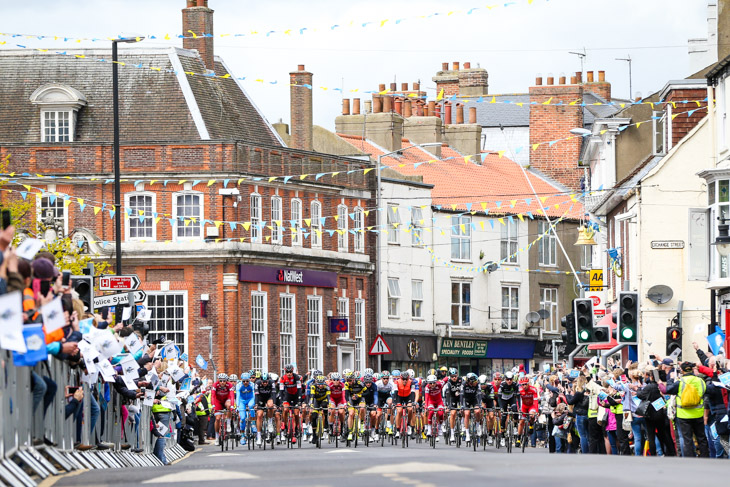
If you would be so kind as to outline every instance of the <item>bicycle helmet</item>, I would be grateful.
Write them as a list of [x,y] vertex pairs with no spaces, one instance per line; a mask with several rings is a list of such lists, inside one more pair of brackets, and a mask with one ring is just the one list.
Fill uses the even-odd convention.
[[262,372],[258,370],[256,370],[254,376],[257,380],[258,379],[262,378]]
[[393,370],[391,374],[392,376],[392,377],[396,378],[401,376],[401,372],[400,371],[396,369],[397,370]]
[[352,374],[352,370],[348,368],[347,368],[342,371],[342,375],[346,378],[350,375]]
[[265,382],[269,380],[269,374],[266,372],[257,372],[257,375],[260,374],[260,379]]
[[241,376],[241,380],[244,381],[250,381],[251,377],[249,373],[243,373]]
[[359,379],[363,376],[362,375],[359,371],[354,371],[352,374],[352,378],[355,379]]
[[367,368],[364,370],[364,374],[368,374],[373,375],[374,373],[373,369],[369,368]]
[[383,370],[381,374],[381,378],[389,378],[391,374],[390,373],[388,370]]
[[219,373],[217,377],[218,379],[218,381],[227,381],[228,379],[228,378],[227,374],[223,373]]
[[331,380],[336,381],[341,381],[341,375],[337,372],[332,372],[330,376]]
[[374,373],[373,375],[373,379],[376,381],[380,380],[381,376],[382,375],[378,373]]
[[427,377],[432,375],[435,376],[436,376],[437,372],[435,369],[430,369],[427,373]]
[[437,378],[435,374],[429,374],[426,379],[426,382],[430,384],[432,384],[436,383],[438,379]]
[[294,365],[292,364],[287,364],[284,369],[285,373],[293,373],[294,371]]
[[483,374],[478,378],[480,384],[485,385],[487,381],[487,376]]
[[256,370],[252,369],[251,368],[248,372],[249,376],[251,377],[255,377],[256,375]]
[[466,380],[470,382],[475,382],[479,379],[478,378],[475,373],[468,373],[466,376]]
[[278,380],[279,376],[276,374],[275,373],[271,373],[270,376],[271,380],[275,382]]
[[445,366],[441,366],[439,369],[439,371],[444,372],[448,372],[448,368]]
[[315,383],[318,385],[323,385],[326,383],[326,379],[325,376],[320,373],[320,374],[315,377]]
[[316,377],[324,375],[323,374],[323,372],[321,370],[317,369],[313,369],[312,372],[312,377]]
[[229,377],[229,381],[233,382],[237,382],[238,380],[238,376],[235,374],[231,374]]
[[373,381],[373,375],[369,373],[365,373],[367,374],[364,374],[362,379],[364,383],[372,383]]
[[457,369],[452,367],[448,369],[448,375],[451,376],[458,376],[458,372]]
[[400,373],[400,377],[405,380],[407,380],[411,377],[409,371],[407,370]]
[[413,378],[414,376],[415,378],[415,374],[414,370],[409,368],[407,371],[408,375]]
[[504,374],[505,381],[506,380],[513,380],[514,378],[514,373],[510,371],[509,371]]
[[526,377],[523,377],[518,380],[519,385],[528,385],[529,383],[529,379]]

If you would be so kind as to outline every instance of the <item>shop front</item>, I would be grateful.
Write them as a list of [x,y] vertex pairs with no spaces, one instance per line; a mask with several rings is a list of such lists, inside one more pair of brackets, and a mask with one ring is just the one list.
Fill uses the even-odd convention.
[[486,357],[491,359],[491,369],[488,374],[490,376],[496,372],[503,373],[510,370],[519,369],[521,364],[527,374],[530,372],[530,361],[534,356],[536,342],[532,340],[508,339],[496,339],[489,341],[489,345]]
[[420,335],[411,335],[383,333],[382,335],[384,340],[392,352],[382,357],[382,370],[387,370],[391,371],[396,369],[401,370],[413,369],[417,376],[425,377],[428,370],[435,367],[436,348],[436,336]]
[[567,349],[567,345],[561,341],[544,340],[536,342],[534,353],[534,367],[535,371],[544,371],[546,366],[551,367],[555,362],[554,358],[555,358],[554,352],[557,352],[557,361],[562,362],[567,360],[569,351]]
[[439,366],[445,366],[449,368],[456,368],[461,376],[463,376],[470,372],[480,375],[488,372],[491,367],[491,361],[487,359],[488,343],[486,340],[455,338],[442,338],[439,350]]

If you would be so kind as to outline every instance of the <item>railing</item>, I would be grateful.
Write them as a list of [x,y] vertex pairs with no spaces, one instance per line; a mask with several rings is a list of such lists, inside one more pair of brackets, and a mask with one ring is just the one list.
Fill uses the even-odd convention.
[[[159,466],[163,464],[152,453],[155,439],[150,431],[151,408],[138,400],[132,402],[136,414],[130,412],[128,420],[122,424],[123,399],[112,387],[100,382],[94,385],[100,410],[93,438],[90,430],[92,386],[82,382],[80,371],[72,369],[66,362],[52,358],[33,367],[15,367],[11,352],[0,349],[0,485],[19,487],[33,487],[47,477],[75,470]],[[77,424],[76,413],[66,417],[67,387],[83,387],[84,395],[81,422],[81,445],[93,445],[96,437],[101,442],[114,445],[110,449],[81,451],[74,448]],[[53,400],[44,416],[42,402],[33,413],[32,372],[51,378],[57,387]],[[170,462],[183,457],[186,453],[173,438],[167,438],[164,454]],[[41,442],[44,437],[55,446],[49,446]],[[123,439],[131,449],[122,450]],[[108,403],[104,398],[108,386]],[[174,425],[168,425],[174,433]]]

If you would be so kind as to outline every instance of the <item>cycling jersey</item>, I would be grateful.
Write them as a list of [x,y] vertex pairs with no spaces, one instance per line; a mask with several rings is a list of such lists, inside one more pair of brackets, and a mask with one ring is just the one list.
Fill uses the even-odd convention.
[[239,411],[244,411],[248,408],[249,409],[253,409],[255,402],[254,386],[250,381],[248,385],[244,385],[243,382],[239,382],[236,387],[236,391],[235,398],[236,406]]
[[328,404],[330,395],[330,388],[325,384],[321,386],[315,385],[317,384],[312,384],[309,389],[309,403],[312,407],[317,408],[326,408]]
[[538,402],[539,398],[539,394],[537,390],[534,386],[524,387],[519,389],[522,406],[522,412],[526,413],[532,411],[537,411]]
[[390,380],[386,383],[381,379],[374,384],[377,391],[377,401],[378,407],[383,407],[391,396],[395,390],[395,386],[392,380]]
[[425,401],[425,405],[428,409],[429,406],[443,406],[443,396],[442,396],[444,385],[441,381],[437,381],[432,384],[427,384],[424,386],[423,393]]
[[499,394],[500,387],[501,383],[501,381],[495,380],[490,383],[492,387],[493,391],[493,392],[495,395]]
[[401,378],[400,378],[395,381],[395,385],[398,397],[408,397],[415,392],[415,385],[412,379],[405,381]]
[[517,382],[513,381],[510,383],[503,381],[500,385],[499,394],[502,399],[508,400],[512,398],[515,394],[519,394]]
[[370,385],[365,384],[364,390],[363,391],[362,396],[367,406],[372,406],[375,404],[376,392],[376,388],[375,383],[370,383]]
[[327,384],[330,390],[330,400],[336,405],[340,405],[345,403],[345,397],[344,384],[340,381],[328,381]]
[[490,409],[494,408],[494,391],[493,387],[491,383],[487,383],[480,386],[481,392],[481,400],[482,404],[486,407]]
[[365,388],[364,384],[359,379],[352,381],[347,381],[344,388],[345,392],[346,400],[355,404],[359,403],[362,399],[363,392]]
[[301,376],[294,373],[290,375],[285,373],[279,380],[279,390],[282,402],[287,403],[298,404],[302,390]]
[[461,403],[462,407],[466,407],[469,408],[478,406],[480,398],[480,390],[478,382],[470,385],[468,381],[464,381],[462,386]]
[[276,384],[270,380],[265,382],[260,379],[255,382],[254,390],[256,406],[261,407],[265,406],[269,399],[273,399],[275,404],[278,404],[278,395],[276,392]]
[[462,380],[459,376],[456,381],[449,379],[446,383],[444,387],[444,397],[446,401],[446,405],[451,408],[455,408],[460,402],[460,398],[462,386]]
[[225,409],[225,402],[230,400],[232,405],[235,403],[235,394],[234,385],[228,382],[222,382],[218,381],[214,383],[213,388],[214,393],[212,396],[212,400],[215,411],[220,411]]

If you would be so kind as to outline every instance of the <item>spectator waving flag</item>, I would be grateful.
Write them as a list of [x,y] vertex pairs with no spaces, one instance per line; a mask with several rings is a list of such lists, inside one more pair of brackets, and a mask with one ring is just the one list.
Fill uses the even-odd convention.
[[204,370],[207,370],[208,364],[200,354],[199,354],[196,359],[196,364],[201,368]]

